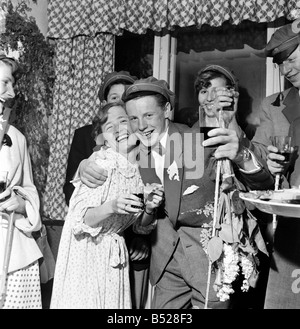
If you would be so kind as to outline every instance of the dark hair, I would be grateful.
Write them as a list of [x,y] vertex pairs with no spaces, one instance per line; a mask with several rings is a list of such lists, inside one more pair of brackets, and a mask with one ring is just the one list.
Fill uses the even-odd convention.
[[108,118],[108,113],[111,108],[117,106],[121,106],[125,111],[125,106],[123,102],[121,101],[116,101],[118,102],[106,103],[105,105],[101,106],[100,107],[97,113],[92,122],[92,127],[93,125],[92,132],[92,137],[93,139],[97,137],[98,135],[102,133],[102,127],[106,122]]
[[11,67],[12,73],[13,78],[14,76],[15,82],[21,77],[22,73],[21,67],[20,65],[14,58],[5,56],[6,55],[0,55],[0,61]]
[[216,78],[222,78],[226,81],[226,85],[230,87],[234,87],[233,83],[232,82],[227,76],[222,73],[218,71],[210,70],[209,70],[202,72],[203,71],[198,72],[198,74],[195,80],[194,85],[194,89],[197,96],[201,90],[204,88],[209,88],[207,87],[211,86],[211,80],[215,79]]
[[104,95],[104,100],[108,101],[107,100],[108,94],[110,90],[113,85],[121,84],[125,86],[125,87],[131,85],[131,84],[128,80],[124,80],[120,79],[121,80],[116,80],[111,83],[105,88]]

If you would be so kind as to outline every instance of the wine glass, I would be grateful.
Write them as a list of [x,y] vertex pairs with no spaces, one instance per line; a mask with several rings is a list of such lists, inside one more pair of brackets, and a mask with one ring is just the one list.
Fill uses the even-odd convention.
[[277,153],[285,157],[284,158],[283,160],[275,160],[279,163],[283,165],[285,165],[289,163],[291,158],[292,149],[291,144],[291,137],[289,136],[281,136],[277,135],[279,136],[273,136],[272,139],[272,143],[278,150],[278,152]]
[[[284,158],[283,160],[276,160],[276,163],[277,162],[284,166],[288,164],[290,162],[292,150],[291,143],[291,136],[277,135],[271,137],[272,145],[276,147],[278,151],[276,152],[279,154],[285,157]],[[279,187],[281,175],[280,173],[277,173],[275,177],[275,188],[274,186],[275,191],[279,189]],[[273,214],[273,228],[274,232],[277,226],[277,216]]]

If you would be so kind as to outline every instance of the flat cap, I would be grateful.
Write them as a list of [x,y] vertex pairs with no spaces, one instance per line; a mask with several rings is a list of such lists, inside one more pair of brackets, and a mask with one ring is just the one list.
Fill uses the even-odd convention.
[[202,69],[200,71],[198,74],[198,75],[203,73],[207,71],[214,71],[222,73],[225,76],[231,81],[232,85],[237,92],[238,90],[238,81],[237,79],[230,69],[224,66],[222,66],[214,64],[210,64],[208,65],[207,65]]
[[168,83],[164,80],[159,80],[152,76],[145,79],[141,79],[137,80],[125,90],[122,99],[125,102],[137,97],[141,96],[146,95],[160,94],[165,97],[167,101],[171,104],[173,109],[175,105],[175,94],[169,88]]
[[267,57],[273,57],[273,63],[281,64],[285,60],[295,51],[299,44],[300,40],[300,20],[298,19],[293,22],[293,23],[285,25],[274,32],[272,36],[265,49],[265,53]]
[[132,77],[128,71],[115,71],[106,75],[97,95],[102,103],[105,100],[107,88],[111,85],[113,84],[117,84],[119,81],[128,83],[129,85],[133,83],[137,78],[138,77],[133,76]]

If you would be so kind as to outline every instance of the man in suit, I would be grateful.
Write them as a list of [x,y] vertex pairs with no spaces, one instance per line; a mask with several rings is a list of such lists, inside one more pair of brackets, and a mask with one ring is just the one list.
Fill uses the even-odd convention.
[[[299,134],[300,106],[299,90],[300,86],[300,19],[286,25],[275,31],[267,45],[265,51],[267,56],[273,58],[273,62],[279,66],[280,73],[292,84],[292,87],[281,92],[271,95],[263,100],[260,115],[260,124],[252,140],[252,144],[250,148],[267,160],[268,168],[275,175],[281,172],[283,181],[280,187],[284,188],[288,188],[294,185],[298,187],[300,181],[299,172],[300,170],[299,155],[296,151],[292,156],[293,161],[287,166],[279,162],[283,160],[283,155],[278,154],[278,149],[272,145],[271,136],[280,135],[292,135],[294,145],[299,146],[300,138]],[[274,242],[264,308],[269,309],[279,308],[282,309],[300,308],[300,296],[298,287],[300,263],[300,225],[299,218],[283,217],[277,215],[277,225],[273,239]]]
[[[209,211],[214,201],[214,194],[215,184],[208,164],[212,161],[211,150],[202,146],[200,142],[200,133],[185,125],[173,123],[170,119],[172,110],[174,106],[174,94],[169,90],[167,82],[151,77],[135,81],[125,92],[122,98],[126,105],[126,109],[133,131],[141,141],[139,156],[140,173],[145,184],[157,182],[164,186],[165,202],[159,209],[156,215],[157,225],[151,236],[150,282],[155,288],[151,308],[158,309],[204,308],[208,267],[208,258],[200,243],[200,235],[204,224],[212,219]],[[210,132],[210,138],[204,142],[206,146],[221,143],[222,145],[214,151],[214,157],[219,158],[226,156],[235,161],[243,171],[260,171],[260,163],[252,161],[255,155],[246,153],[244,148],[240,146],[236,131],[219,128]],[[95,167],[88,160],[81,163],[80,172],[82,181],[90,186],[100,184],[105,174]],[[231,303],[219,301],[211,285],[208,307],[213,308],[228,308]],[[96,172],[100,173],[93,180],[89,179],[91,172]],[[253,173],[247,173],[249,180]],[[253,186],[258,186],[253,179]]]
[[[148,276],[150,243],[147,237],[133,233],[130,227],[125,232],[125,237],[130,253],[131,266],[130,267],[130,277],[132,296],[132,300],[133,308],[143,308],[147,302],[148,286]],[[93,125],[91,124],[79,128],[75,130],[68,158],[66,177],[66,181],[63,188],[67,205],[69,205],[69,201],[74,190],[74,186],[71,182],[78,168],[79,163],[84,159],[86,159],[92,154],[96,144],[101,145],[100,135],[97,141],[92,137]],[[104,81],[99,90],[98,96],[102,104],[114,102],[121,100],[122,95],[127,87],[133,83],[137,78],[131,75],[126,71],[115,71],[106,75]]]

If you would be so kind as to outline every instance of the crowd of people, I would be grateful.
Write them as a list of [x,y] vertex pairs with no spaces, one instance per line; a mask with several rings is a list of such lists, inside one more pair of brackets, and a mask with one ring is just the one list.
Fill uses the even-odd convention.
[[[298,233],[300,229],[299,219],[277,216],[277,227],[273,231],[272,217],[258,211],[256,218],[269,253],[268,257],[258,254],[264,279],[260,281],[241,297],[237,292],[225,300],[220,300],[213,285],[207,286],[207,281],[217,282],[219,272],[210,270],[210,260],[200,241],[203,230],[213,219],[214,213],[209,211],[209,205],[214,205],[218,183],[217,163],[223,159],[229,159],[234,175],[243,190],[274,190],[277,174],[281,175],[280,188],[300,187],[300,163],[297,147],[300,141],[300,114],[299,110],[300,64],[299,22],[295,21],[277,30],[266,45],[266,56],[272,57],[284,77],[292,84],[291,88],[265,98],[260,111],[260,123],[252,139],[247,138],[236,117],[239,89],[237,78],[229,68],[213,64],[200,69],[193,85],[199,104],[199,113],[204,113],[208,122],[220,125],[208,132],[208,139],[203,141],[197,121],[192,127],[172,121],[176,95],[169,89],[168,82],[151,77],[138,79],[126,71],[112,72],[106,76],[98,94],[101,105],[92,123],[75,131],[69,154],[64,194],[68,208],[58,250],[50,308],[121,309],[141,309],[266,308],[300,308],[299,290],[295,283],[300,263]],[[0,194],[1,243],[0,264],[2,270],[1,281],[1,308],[42,308],[38,261],[43,256],[31,234],[41,228],[38,194],[33,182],[30,158],[24,136],[15,128],[8,124],[10,110],[5,107],[5,101],[14,97],[13,87],[18,77],[18,63],[7,56],[0,56],[0,171],[8,171],[6,187]],[[275,135],[288,135],[292,137],[293,159],[285,165],[271,138]],[[220,110],[223,115],[220,123]]]

